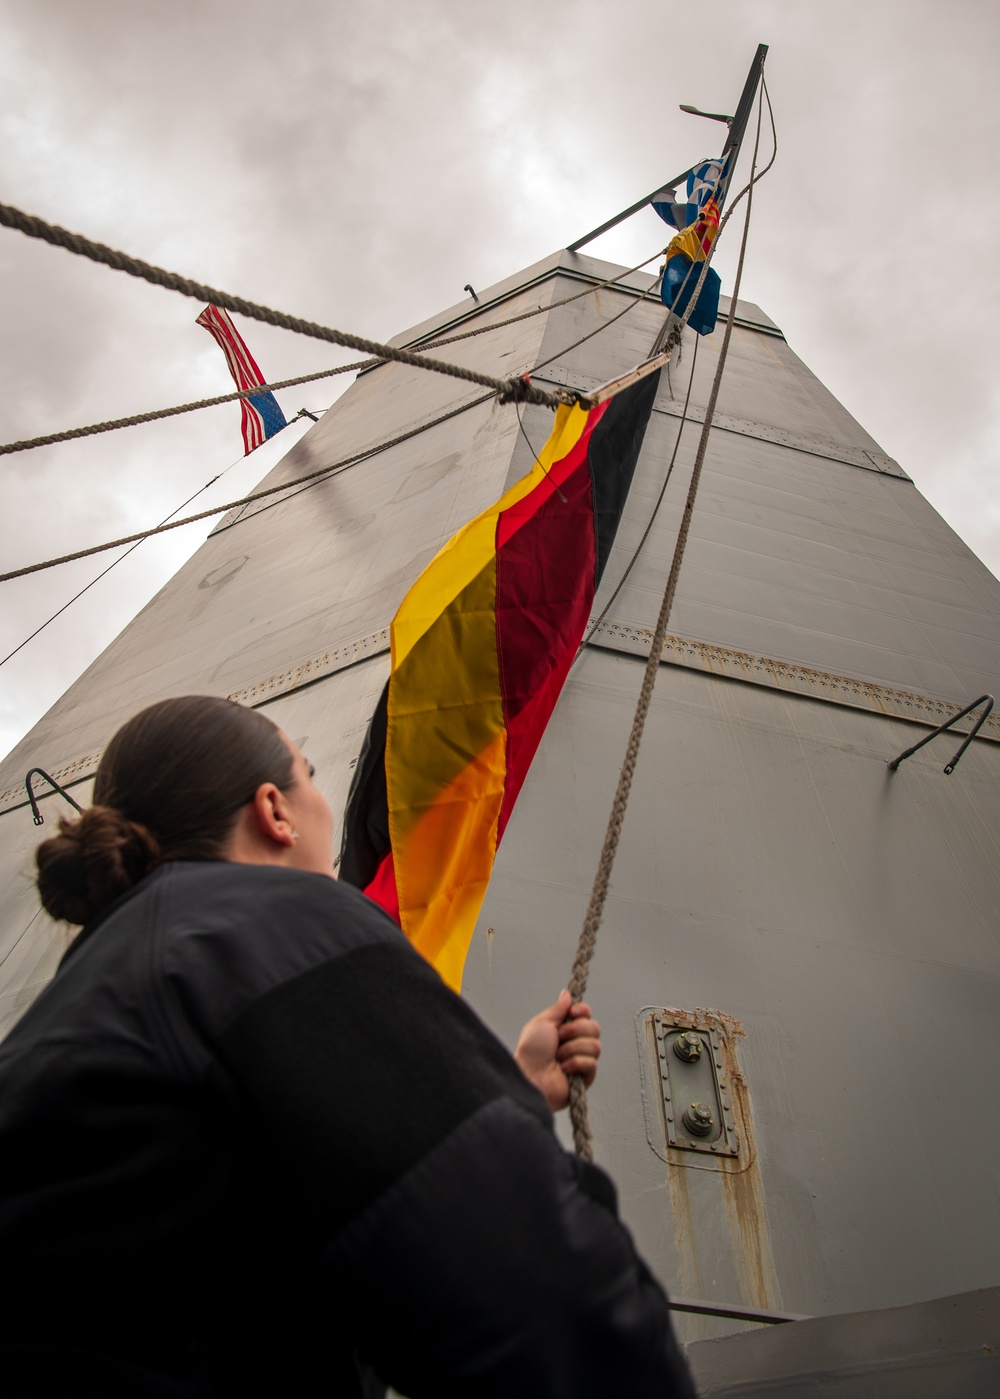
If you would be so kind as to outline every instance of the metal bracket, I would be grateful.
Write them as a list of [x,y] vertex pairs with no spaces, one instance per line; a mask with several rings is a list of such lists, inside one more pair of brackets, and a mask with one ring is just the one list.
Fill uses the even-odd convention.
[[32,812],[34,825],[39,826],[44,823],[32,785],[32,779],[36,774],[43,779],[82,815],[83,807],[58,782],[42,769],[36,767],[28,771],[25,780],[25,788]]
[[994,705],[994,696],[985,693],[935,729],[918,742],[887,763],[890,772],[895,772],[903,761],[979,706],[986,705],[983,711],[958,750],[943,770],[945,775],[951,775],[965,751],[988,717]]

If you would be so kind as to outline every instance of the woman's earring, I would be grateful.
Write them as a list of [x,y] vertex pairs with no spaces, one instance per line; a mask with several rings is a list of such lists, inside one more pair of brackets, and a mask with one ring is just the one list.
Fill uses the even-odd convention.
[[297,842],[299,839],[299,833],[293,829],[292,833],[292,838],[293,842]]

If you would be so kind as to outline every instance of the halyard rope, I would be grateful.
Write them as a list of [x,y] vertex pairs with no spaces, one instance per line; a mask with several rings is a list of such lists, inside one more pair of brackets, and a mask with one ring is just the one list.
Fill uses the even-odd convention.
[[[687,540],[719,391],[734,324],[748,236],[762,120],[763,96],[762,90],[750,181],[745,191],[748,202],[729,315],[704,420],[672,562],[648,656],[636,709],[613,801],[595,878],[568,986],[574,1003],[580,1001],[584,994],[633,779],[645,723],[662,654],[663,645]],[[576,1151],[583,1160],[593,1161],[593,1139],[590,1127],[585,1084],[581,1075],[573,1074],[569,1080],[571,1122]],[[697,288],[690,301],[696,302]]]

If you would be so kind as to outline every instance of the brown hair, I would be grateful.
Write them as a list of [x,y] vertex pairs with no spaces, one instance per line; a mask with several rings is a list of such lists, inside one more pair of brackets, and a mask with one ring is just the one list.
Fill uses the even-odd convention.
[[262,714],[228,700],[205,696],[189,696],[162,701],[136,714],[112,738],[101,759],[94,785],[94,804],[76,820],[60,820],[60,834],[42,843],[36,852],[40,901],[52,917],[74,923],[84,923],[159,865],[170,860],[219,860],[239,812],[262,783],[271,782],[284,791],[292,785],[293,756],[275,725]]

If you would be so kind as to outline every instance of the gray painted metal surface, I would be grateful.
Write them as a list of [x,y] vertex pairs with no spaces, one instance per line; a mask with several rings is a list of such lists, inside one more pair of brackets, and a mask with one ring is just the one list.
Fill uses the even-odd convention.
[[[996,1166],[1000,1120],[992,1088],[1000,1007],[998,836],[1000,825],[1000,748],[975,741],[952,778],[927,748],[892,775],[886,767],[909,723],[668,665],[657,683],[589,990],[607,1039],[599,1090],[590,1095],[597,1154],[619,1181],[624,1215],[678,1293],[811,1314],[899,1304],[995,1282],[1000,1254]],[[558,989],[572,959],[641,677],[638,658],[590,650],[581,660],[546,735],[502,847],[482,914],[488,933],[474,942],[465,987],[489,1020],[511,1037],[539,995]],[[706,1169],[648,1145],[648,1064],[636,1051],[635,1017],[651,1005],[730,1027],[733,1079],[746,1080],[747,1169]],[[730,1326],[685,1317],[677,1327],[687,1337],[714,1335]],[[958,1149],[955,1122],[970,1124],[969,1150]]]
[[993,1288],[899,1309],[812,1319],[774,1335],[761,1332],[693,1344],[687,1352],[703,1399],[764,1399],[944,1399],[985,1399],[1000,1392],[1000,1289]]
[[[1000,586],[875,443],[800,362],[762,311],[741,303],[684,568],[592,976],[591,995],[607,1044],[591,1108],[599,1157],[618,1178],[624,1214],[661,1278],[680,1295],[807,1314],[896,1306],[997,1284],[1000,1267],[1000,1122],[994,1086],[1000,999],[1000,723],[993,715],[949,778],[940,771],[954,745],[927,746],[891,775],[886,761],[984,690],[996,691],[1000,669]],[[367,721],[388,669],[386,627],[404,591],[443,540],[531,465],[514,410],[484,403],[324,481],[226,521],[0,766],[0,1027],[12,1023],[51,974],[67,935],[37,912],[29,872],[36,831],[20,783],[36,763],[84,796],[100,750],[122,719],[155,697],[199,690],[257,703],[308,749],[334,806],[341,810]],[[685,426],[663,504],[644,550],[599,633],[575,666],[505,836],[468,964],[465,993],[507,1040],[567,979],[666,575],[699,427]],[[647,354],[664,314],[637,273],[619,286],[446,349],[461,364],[590,386],[623,372]],[[718,1035],[734,1106],[735,1153],[713,1162],[668,1143],[654,1055],[635,1030],[646,1008]],[[384,441],[477,397],[452,381],[394,364],[364,374],[269,476],[271,485]],[[620,270],[564,252],[399,336],[406,344],[546,306]],[[663,384],[596,611],[602,610],[644,531],[676,444],[692,346]],[[700,422],[721,335],[701,344],[691,398]],[[689,1340],[739,1330],[735,1321],[678,1316],[678,1331]],[[552,422],[545,409],[524,410],[525,434],[539,448]],[[630,304],[629,313],[582,347],[565,348]],[[54,795],[41,801],[48,822],[64,804]]]

